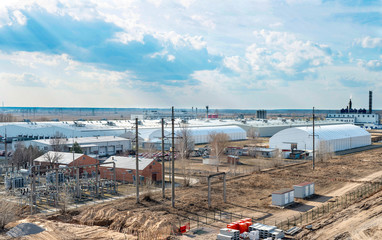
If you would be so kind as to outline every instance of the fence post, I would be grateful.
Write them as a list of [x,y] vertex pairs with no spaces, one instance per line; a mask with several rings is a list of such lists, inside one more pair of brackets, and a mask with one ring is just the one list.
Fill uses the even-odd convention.
[[230,217],[230,222],[232,222],[232,211]]
[[301,212],[300,214],[300,222],[301,226],[302,224],[303,219],[302,221],[303,218]]
[[199,228],[199,215],[197,215],[197,228]]
[[287,229],[289,229],[290,224],[289,219],[288,217],[288,225]]
[[319,207],[317,207],[317,208],[318,218],[320,213],[319,211]]
[[294,226],[296,226],[296,220],[295,216],[293,216],[294,218]]

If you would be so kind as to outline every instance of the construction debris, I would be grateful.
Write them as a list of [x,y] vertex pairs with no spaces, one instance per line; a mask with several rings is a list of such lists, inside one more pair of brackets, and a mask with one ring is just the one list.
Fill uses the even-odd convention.
[[38,226],[38,225],[31,223],[21,223],[14,227],[6,233],[8,236],[16,238],[17,237],[21,237],[39,233],[45,231],[45,229]]

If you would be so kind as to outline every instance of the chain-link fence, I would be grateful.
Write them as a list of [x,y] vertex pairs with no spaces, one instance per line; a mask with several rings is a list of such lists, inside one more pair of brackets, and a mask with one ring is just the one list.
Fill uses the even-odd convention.
[[295,215],[284,220],[275,220],[273,224],[281,229],[286,230],[293,226],[302,226],[311,222],[327,214],[343,209],[347,208],[351,204],[361,200],[381,190],[382,186],[382,182],[371,182],[373,183],[368,183],[357,188],[353,191],[349,192],[342,196],[333,198],[329,201],[306,212]]

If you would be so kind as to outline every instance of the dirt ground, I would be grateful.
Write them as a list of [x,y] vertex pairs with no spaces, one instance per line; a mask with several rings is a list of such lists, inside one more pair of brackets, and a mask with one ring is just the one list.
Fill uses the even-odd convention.
[[297,239],[338,239],[336,240],[344,239],[382,239],[382,204],[381,206],[382,198],[382,192],[379,192],[364,200],[358,202],[352,205],[348,208],[320,219],[312,224],[312,230],[304,230],[296,236]]
[[[304,163],[282,168],[255,172],[251,175],[230,178],[227,182],[227,203],[223,202],[222,180],[217,179],[213,181],[212,190],[212,208],[208,208],[207,193],[207,187],[204,182],[188,187],[181,187],[176,189],[176,197],[175,208],[171,208],[171,202],[169,198],[163,199],[160,192],[153,192],[146,194],[142,194],[141,203],[136,205],[134,197],[116,200],[111,202],[81,208],[72,211],[65,218],[59,215],[53,216],[36,216],[33,221],[41,221],[45,224],[55,224],[59,226],[43,234],[56,234],[57,239],[92,239],[92,236],[82,237],[78,232],[80,228],[88,229],[94,228],[94,232],[104,229],[103,234],[115,234],[121,233],[129,235],[145,234],[150,237],[146,238],[142,235],[141,239],[154,239],[154,234],[168,235],[175,228],[186,223],[186,219],[190,219],[192,227],[196,227],[196,219],[202,222],[207,213],[208,222],[205,226],[214,230],[208,234],[191,238],[194,239],[215,239],[219,228],[224,227],[228,221],[234,221],[243,217],[251,217],[267,224],[272,224],[322,203],[316,199],[299,201],[298,205],[282,209],[271,207],[271,192],[283,188],[290,188],[296,184],[307,181],[315,182],[315,188],[317,196],[327,202],[331,197],[344,194],[354,188],[359,184],[382,177],[382,148],[343,156],[337,156],[330,160],[316,163],[316,167],[313,171],[311,162]],[[341,221],[357,217],[358,221],[362,221],[369,217],[362,215],[363,210],[358,210],[350,214],[345,210],[338,222],[334,221],[323,228],[330,228]],[[327,239],[324,231],[318,229],[312,233],[307,233],[300,238],[315,239]],[[212,210],[216,212],[223,211],[223,221],[213,221]],[[68,232],[79,235],[73,238],[66,238],[60,232],[60,227]],[[373,236],[381,236],[381,227],[376,227],[371,229]],[[351,225],[342,224],[343,231],[352,234]],[[169,188],[166,193],[167,198],[172,195]],[[231,217],[226,213],[233,213]],[[119,238],[116,234],[114,240]],[[376,207],[376,212],[381,208]]]

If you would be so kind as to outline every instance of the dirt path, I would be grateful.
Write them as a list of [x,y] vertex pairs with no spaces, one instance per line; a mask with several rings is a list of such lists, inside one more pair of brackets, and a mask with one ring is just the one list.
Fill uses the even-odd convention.
[[[362,183],[347,183],[345,186],[326,195],[334,197],[343,195],[353,190],[362,185]],[[378,171],[378,172],[373,173],[365,177],[358,179],[358,181],[371,181],[382,177],[382,171]]]

